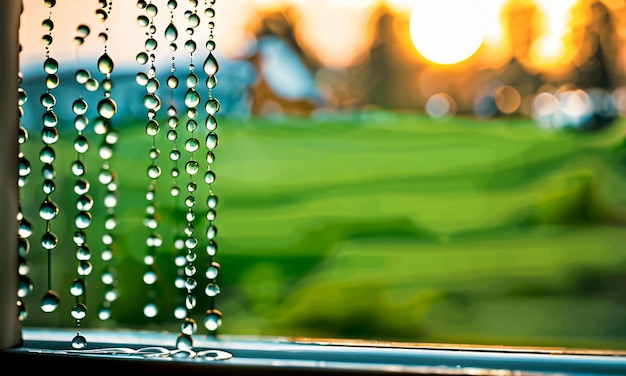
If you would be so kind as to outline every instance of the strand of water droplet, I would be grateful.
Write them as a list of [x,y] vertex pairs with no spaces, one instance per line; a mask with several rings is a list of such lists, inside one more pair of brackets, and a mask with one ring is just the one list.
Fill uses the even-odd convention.
[[186,31],[188,38],[185,42],[184,47],[189,56],[189,71],[185,79],[187,89],[184,95],[184,103],[187,109],[186,124],[187,137],[184,143],[184,148],[188,155],[185,165],[185,171],[188,175],[187,192],[184,203],[187,210],[185,217],[187,224],[184,231],[186,236],[184,244],[187,250],[186,259],[187,263],[184,268],[185,286],[187,294],[185,298],[185,306],[187,310],[187,314],[183,321],[179,335],[176,341],[176,348],[181,349],[191,349],[193,345],[193,335],[197,330],[197,324],[192,315],[193,310],[197,305],[197,298],[194,292],[197,286],[195,261],[197,257],[196,249],[198,245],[198,240],[195,234],[195,226],[196,214],[194,210],[197,200],[195,194],[198,186],[194,179],[199,170],[199,164],[194,155],[198,150],[200,145],[199,140],[194,136],[197,129],[197,119],[198,112],[197,107],[201,99],[197,89],[199,79],[194,71],[195,67],[193,59],[196,48],[194,37],[195,28],[200,24],[200,18],[197,12],[198,0],[189,0],[189,6],[184,15],[187,21]]
[[218,124],[216,115],[220,108],[220,103],[213,95],[213,90],[217,83],[216,75],[219,68],[214,52],[216,47],[213,31],[215,27],[214,19],[215,15],[214,0],[205,0],[205,14],[208,19],[207,26],[209,30],[209,34],[206,46],[208,53],[202,68],[207,75],[206,85],[209,97],[205,103],[206,116],[205,127],[207,131],[206,142],[206,153],[207,169],[204,176],[204,181],[208,188],[209,194],[207,198],[207,205],[206,218],[208,222],[206,230],[207,243],[206,250],[209,257],[208,265],[205,271],[207,282],[204,292],[209,299],[209,306],[206,311],[204,319],[204,325],[211,335],[215,336],[222,323],[222,312],[216,308],[215,301],[220,292],[220,288],[217,282],[220,269],[220,264],[214,260],[217,250],[217,243],[215,239],[217,235],[217,227],[214,222],[217,214],[216,210],[218,199],[213,191],[212,186],[215,181],[216,176],[212,168],[215,158],[214,150],[218,144],[218,137],[216,132]]

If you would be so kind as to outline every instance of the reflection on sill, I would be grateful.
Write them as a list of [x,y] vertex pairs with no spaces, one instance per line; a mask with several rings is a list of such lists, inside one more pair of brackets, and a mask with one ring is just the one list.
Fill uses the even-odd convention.
[[177,334],[161,332],[123,331],[80,331],[88,340],[87,350],[72,350],[70,342],[76,332],[71,330],[25,329],[23,333],[24,342],[22,347],[0,352],[0,361],[18,366],[22,370],[38,367],[40,356],[48,365],[54,364],[60,367],[84,366],[108,372],[133,369],[148,371],[153,375],[180,372],[190,375],[203,373],[235,375],[240,374],[342,374],[377,375],[400,374],[440,375],[573,375],[626,375],[626,352],[550,348],[496,347],[465,345],[417,344],[297,338],[220,337],[216,339],[195,338],[193,351],[177,351],[173,346]]

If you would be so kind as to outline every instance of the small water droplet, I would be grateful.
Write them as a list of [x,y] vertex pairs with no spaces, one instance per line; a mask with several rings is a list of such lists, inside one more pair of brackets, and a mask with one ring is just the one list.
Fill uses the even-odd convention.
[[71,168],[72,174],[75,176],[81,176],[85,174],[86,170],[86,168],[84,164],[81,160],[76,160],[72,163]]
[[84,99],[80,98],[74,101],[72,107],[73,112],[77,115],[81,115],[85,114],[88,108],[88,104],[87,103]]
[[77,273],[80,275],[85,276],[91,274],[93,268],[92,264],[88,261],[80,261],[78,266],[77,267]]
[[218,123],[216,118],[212,115],[208,115],[206,118],[205,123],[205,129],[209,130],[210,131],[214,131],[217,129]]
[[85,37],[89,35],[90,34],[90,30],[89,26],[84,24],[79,24],[81,25],[77,26],[77,32],[79,36]]
[[147,63],[149,59],[148,54],[145,52],[139,52],[136,56],[136,60],[139,64],[143,65]]
[[90,187],[90,183],[86,180],[82,178],[79,178],[75,183],[73,187],[74,193],[78,195],[88,194]]
[[160,83],[157,78],[153,77],[151,79],[150,77],[146,83],[146,91],[151,94],[156,93],[156,92],[160,86]]
[[198,92],[194,89],[193,88],[189,88],[186,92],[184,96],[184,101],[186,106],[190,108],[196,107],[200,102],[200,96]]
[[97,106],[97,110],[99,114],[103,117],[107,119],[110,119],[116,114],[117,110],[117,104],[112,98],[108,97],[101,100],[100,100]]
[[92,77],[89,77],[86,82],[85,84],[85,88],[89,91],[92,92],[96,91],[99,87],[99,83],[98,80]]
[[58,244],[58,240],[57,236],[50,232],[47,232],[42,235],[41,242],[41,244],[43,248],[50,251],[54,249]]
[[184,47],[186,51],[187,52],[191,54],[192,53],[196,51],[197,46],[195,41],[191,39],[190,39],[185,42]]
[[144,311],[143,311],[145,316],[150,318],[155,317],[158,313],[158,307],[153,303],[149,303],[144,306]]
[[45,93],[40,96],[40,102],[45,108],[49,109],[55,105],[56,103],[56,99],[54,95],[48,92]]
[[48,110],[43,114],[42,119],[43,125],[47,127],[55,127],[58,123],[58,118],[56,114],[51,110]]
[[145,42],[145,48],[148,52],[156,50],[157,46],[158,48],[158,43],[156,39],[152,38],[148,38]]
[[54,28],[54,21],[48,18],[42,21],[42,26],[45,31],[52,31]]
[[105,10],[101,9],[97,9],[95,12],[96,16],[100,21],[104,21],[108,18],[108,14]]
[[147,5],[145,9],[146,9],[146,14],[150,17],[154,17],[158,14],[158,10],[157,6],[151,3]]

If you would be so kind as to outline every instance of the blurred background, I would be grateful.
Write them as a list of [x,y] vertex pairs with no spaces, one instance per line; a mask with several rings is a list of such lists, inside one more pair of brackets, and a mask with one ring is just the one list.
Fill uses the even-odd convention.
[[[549,0],[218,0],[215,5],[215,52],[220,66],[214,95],[221,102],[213,189],[221,199],[217,218],[221,291],[216,305],[224,314],[223,334],[304,336],[404,341],[626,349],[626,164],[623,141],[626,109],[626,5],[623,1]],[[31,136],[21,147],[34,169],[21,191],[23,211],[33,224],[33,239],[42,236],[37,210],[44,197],[37,168],[43,107],[36,99],[46,91],[43,63],[47,49],[59,63],[60,85],[53,90],[61,135],[55,146],[58,170],[56,198],[62,210],[52,226],[60,237],[59,251],[55,251],[55,282],[65,294],[75,274],[71,161],[75,159],[72,103],[78,96],[96,104],[102,91],[87,91],[74,80],[75,70],[86,67],[97,75],[96,62],[105,47],[115,64],[112,95],[119,105],[113,123],[119,136],[111,164],[120,178],[113,265],[94,257],[94,276],[89,289],[92,302],[112,288],[117,291],[110,320],[101,321],[92,313],[83,325],[107,328],[157,328],[177,331],[179,323],[173,313],[182,298],[174,244],[183,214],[180,203],[168,194],[173,183],[167,151],[173,147],[162,131],[158,142],[164,174],[155,185],[162,198],[157,208],[164,243],[157,251],[159,316],[146,318],[141,311],[150,289],[142,281],[148,231],[143,225],[151,138],[145,135],[146,111],[142,101],[146,89],[137,83],[136,73],[147,69],[136,57],[144,49],[146,34],[137,18],[144,13],[135,2],[62,2],[49,9],[41,1],[25,0],[20,29],[22,88],[29,98],[23,101],[22,124]],[[180,1],[171,14],[166,1],[153,1],[160,11],[153,21],[159,36],[171,21],[178,25],[180,46],[184,37],[199,41],[192,60],[184,47],[172,52],[163,37],[153,55],[158,77],[164,84],[173,62],[181,75],[205,59],[208,29],[185,35],[188,1]],[[46,256],[35,240],[27,256],[32,286],[24,301],[29,308],[25,326],[74,326],[68,297],[54,314],[43,314],[38,306],[46,285]],[[104,232],[105,209],[96,205],[88,237],[98,242]],[[101,163],[94,147],[85,156],[94,180]],[[44,46],[42,20],[54,19],[53,42]],[[182,100],[162,84],[158,93],[182,109]],[[116,282],[103,285],[98,279],[114,267]],[[97,145],[100,135],[88,130],[92,144]],[[93,186],[92,196],[104,193],[102,187]],[[95,10],[111,9],[105,18]]]

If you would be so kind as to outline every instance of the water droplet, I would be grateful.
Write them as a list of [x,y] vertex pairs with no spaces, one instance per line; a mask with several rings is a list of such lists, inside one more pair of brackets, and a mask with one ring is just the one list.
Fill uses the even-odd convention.
[[84,279],[80,278],[76,278],[72,283],[70,287],[70,294],[76,297],[83,295],[85,290],[85,283]]
[[207,220],[212,221],[216,219],[216,214],[217,214],[215,210],[209,210],[206,212],[206,216]]
[[55,191],[56,187],[55,182],[51,179],[45,178],[42,184],[42,190],[46,195],[50,195],[51,194]]
[[49,109],[55,105],[56,103],[56,98],[51,93],[47,92],[43,94],[42,94],[40,98],[40,102],[45,108]]
[[210,131],[214,131],[217,129],[218,123],[216,118],[212,115],[208,115],[206,118],[205,123],[205,129],[209,130]]
[[87,344],[87,342],[85,337],[80,335],[77,335],[73,338],[72,343],[72,347],[77,350],[80,350],[86,348]]
[[78,69],[75,73],[75,79],[77,83],[81,84],[85,84],[91,76],[88,70],[86,69]]
[[54,249],[58,244],[58,238],[54,234],[50,232],[47,232],[42,235],[41,242],[41,244],[43,248],[50,251]]
[[168,88],[173,89],[177,88],[178,86],[178,80],[176,76],[172,75],[170,76],[169,76],[167,80],[167,84]]
[[44,143],[49,145],[57,142],[59,138],[59,134],[57,129],[55,128],[49,128],[47,127],[42,129],[42,134],[41,136]]
[[185,164],[185,171],[190,175],[195,175],[199,170],[199,165],[197,161],[193,160],[189,161]]
[[51,44],[53,40],[52,36],[48,34],[43,36],[42,35],[42,40],[43,44],[47,46]]
[[139,52],[136,56],[136,60],[139,64],[143,65],[147,63],[149,58],[148,59],[148,54],[145,52]]
[[144,15],[141,15],[137,17],[137,23],[140,27],[144,27],[148,26],[149,22],[150,22],[148,17]]
[[209,7],[205,9],[205,15],[209,18],[213,18],[215,15],[215,10],[213,8]]
[[146,123],[146,127],[145,131],[148,136],[155,136],[159,133],[160,129],[159,123],[154,120],[149,120],[147,124]]
[[73,112],[77,115],[81,115],[85,114],[88,108],[88,104],[87,103],[84,99],[80,98],[74,101],[72,107]]
[[103,32],[102,32],[98,34],[98,39],[103,43],[107,42],[108,40],[108,34]]
[[45,179],[54,179],[56,175],[56,171],[53,165],[49,163],[47,163],[42,167],[41,174]]
[[209,132],[206,137],[206,144],[207,148],[211,150],[216,148],[218,146],[219,140],[217,134],[214,132]]
[[40,306],[43,312],[50,313],[54,311],[58,308],[59,304],[59,296],[56,292],[52,290],[48,290],[44,295],[42,298]]
[[75,219],[75,226],[78,228],[83,229],[87,228],[91,225],[92,217],[90,213],[88,212],[80,212],[76,214]]
[[105,118],[101,116],[99,116],[94,119],[94,132],[97,134],[101,135],[105,134],[109,131],[110,127],[110,120]]
[[29,277],[24,275],[20,275],[19,277],[17,294],[19,298],[25,297],[31,293],[34,287],[32,282]]
[[89,148],[89,142],[87,138],[81,134],[77,136],[74,142],[73,147],[74,145],[74,150],[81,154],[83,154],[87,152]]
[[49,220],[53,220],[58,215],[59,211],[59,209],[57,205],[51,201],[47,200],[45,200],[41,205],[39,210],[39,214],[41,218],[47,221]]
[[193,88],[189,88],[186,92],[184,96],[184,101],[186,106],[191,108],[197,106],[200,102],[200,96],[198,92],[194,89]]
[[216,177],[213,171],[207,171],[204,176],[204,180],[206,184],[213,184],[215,181]]
[[207,101],[205,105],[205,109],[208,114],[211,115],[215,115],[220,109],[220,103],[216,98],[210,97]]
[[80,275],[84,276],[89,275],[92,271],[93,267],[91,263],[88,261],[80,261],[78,266],[77,269],[77,273]]
[[212,332],[216,331],[221,325],[222,323],[222,314],[219,310],[215,309],[211,309],[213,310],[207,310],[204,322],[206,329]]
[[146,108],[149,109],[153,110],[157,110],[160,108],[161,104],[160,100],[156,95],[152,94],[146,94],[143,99],[143,103]]
[[113,61],[110,56],[106,53],[104,53],[104,54],[100,56],[97,62],[99,72],[103,74],[110,74],[114,69],[114,65]]
[[42,21],[42,26],[45,31],[52,31],[54,28],[54,21],[48,18]]
[[215,75],[219,69],[219,65],[214,55],[210,52],[207,57],[203,65],[204,72],[208,75],[211,76]]
[[90,189],[90,185],[88,181],[82,178],[79,178],[75,183],[73,187],[74,193],[78,195],[82,195],[88,193],[89,189]]
[[87,307],[82,303],[78,303],[73,306],[71,311],[71,315],[74,319],[79,320],[81,320],[85,318],[87,314]]
[[210,297],[214,297],[220,294],[220,289],[218,285],[214,283],[210,283],[206,285],[205,292],[206,296]]
[[154,17],[157,15],[158,11],[157,6],[153,4],[148,4],[145,9],[146,9],[146,14],[150,17]]
[[192,119],[187,121],[186,126],[187,131],[191,133],[195,132],[197,129],[197,122],[194,120]]
[[186,140],[185,145],[185,150],[191,153],[196,151],[199,149],[200,145],[200,143],[198,139],[194,138],[190,138]]
[[90,30],[89,26],[84,24],[80,24],[77,28],[78,35],[84,37],[88,36],[90,34]]
[[44,70],[47,74],[53,74],[57,73],[58,69],[58,62],[53,58],[47,58],[44,62],[43,66]]
[[153,303],[149,303],[144,306],[144,314],[145,316],[150,318],[155,317],[158,313],[158,307]]
[[184,47],[186,51],[187,52],[191,54],[192,53],[196,51],[197,46],[195,41],[191,39],[190,39],[185,42]]
[[149,78],[148,78],[147,74],[143,72],[140,72],[136,74],[136,81],[139,85],[144,86],[147,84]]
[[18,88],[18,105],[22,106],[27,102],[28,96],[26,91],[22,88]]
[[148,52],[156,50],[157,46],[158,48],[158,43],[156,39],[152,38],[148,38],[145,42],[145,48]]
[[89,77],[86,82],[85,84],[85,88],[89,91],[92,92],[96,91],[99,87],[99,81],[92,77]]
[[26,257],[30,251],[30,242],[26,239],[22,238],[18,238],[18,254],[22,257]]
[[[191,295],[187,295],[185,299],[185,305],[188,310],[190,310],[196,307],[197,303],[197,299],[195,296]],[[188,291],[191,291],[196,287],[197,283],[192,279],[187,279],[186,283],[185,285]]]
[[185,318],[185,319],[181,325],[181,333],[191,336],[192,335],[197,331],[197,325],[196,321],[192,318]]
[[180,159],[181,155],[180,151],[176,149],[172,150],[171,149],[169,156],[170,160],[174,161],[178,161]]
[[173,42],[177,39],[178,35],[178,32],[173,22],[170,22],[168,26],[166,28],[164,34],[165,32],[165,37],[168,41]]
[[43,114],[42,119],[43,125],[47,127],[55,127],[58,123],[58,118],[56,114],[52,111],[48,110]]
[[177,338],[176,341],[176,348],[179,350],[191,350],[193,345],[193,340],[191,336],[186,334],[180,333]]
[[150,165],[147,171],[148,178],[149,177],[152,179],[156,179],[160,177],[162,172],[160,167],[155,165]]
[[71,170],[73,175],[76,176],[81,176],[85,174],[86,170],[86,168],[84,164],[81,160],[77,160],[72,163]]
[[84,115],[79,115],[75,117],[74,122],[74,128],[79,132],[80,132],[84,131],[87,127],[89,123],[89,122],[88,118]]
[[29,221],[23,218],[19,221],[18,231],[18,235],[23,238],[27,238],[31,236],[32,234],[32,227]]
[[153,77],[151,79],[150,77],[146,83],[146,91],[151,94],[156,93],[156,92],[160,86],[160,83],[157,78]]
[[117,105],[115,101],[111,98],[105,98],[101,100],[100,100],[97,106],[98,113],[103,117],[107,119],[111,119],[115,114],[117,110]]
[[105,10],[101,9],[97,9],[95,12],[96,16],[100,21],[104,21],[108,18],[108,14]]
[[212,262],[207,269],[205,274],[208,280],[215,280],[218,276],[220,265],[216,262]]
[[212,194],[208,196],[207,201],[207,207],[214,209],[217,207],[218,202],[218,198],[216,195]]

